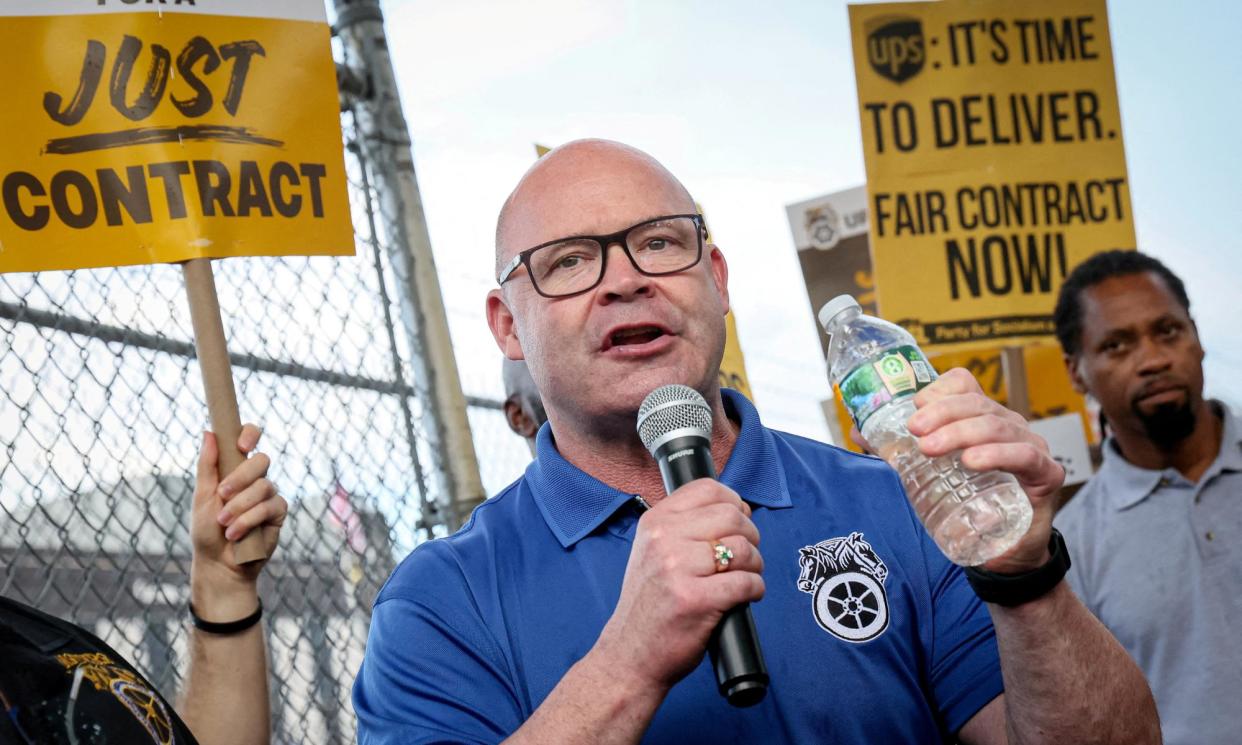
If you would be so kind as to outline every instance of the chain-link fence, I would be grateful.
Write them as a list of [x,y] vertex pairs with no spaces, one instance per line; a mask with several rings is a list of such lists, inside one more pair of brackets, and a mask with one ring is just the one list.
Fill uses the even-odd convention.
[[[262,448],[273,455],[272,479],[292,505],[278,551],[261,580],[270,655],[275,742],[353,742],[356,727],[348,694],[364,649],[372,598],[397,561],[422,540],[446,533],[450,506],[415,371],[382,220],[353,112],[342,113],[357,257],[232,259],[215,263],[216,279],[233,361],[241,416],[266,428]],[[190,549],[187,525],[193,466],[207,418],[180,270],[167,265],[0,276],[0,535],[0,592],[92,630],[136,665],[170,699],[176,695],[187,660],[185,617]],[[470,396],[470,419],[491,457],[484,459],[483,480],[490,494],[519,472],[525,446],[507,431],[493,392]]]

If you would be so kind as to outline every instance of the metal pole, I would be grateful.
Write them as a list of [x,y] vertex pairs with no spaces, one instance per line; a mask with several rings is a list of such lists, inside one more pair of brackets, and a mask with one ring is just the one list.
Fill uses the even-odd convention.
[[333,0],[337,16],[334,28],[352,65],[359,67],[368,78],[368,97],[359,101],[357,115],[359,143],[373,172],[390,261],[394,271],[403,319],[410,339],[416,388],[423,392],[432,450],[453,507],[448,517],[450,529],[462,523],[484,496],[457,368],[414,167],[411,142],[401,106],[387,42],[379,0]]
[[[384,273],[379,235],[377,231],[373,194],[368,173],[370,167],[360,147],[351,142],[350,149],[357,153],[367,216],[369,235],[380,296],[392,360],[394,380],[404,388],[405,378],[396,339],[396,328],[393,322],[387,286]],[[408,449],[420,494],[420,527],[426,528],[430,536],[432,526],[446,522],[439,512],[438,505],[428,492],[426,478],[419,454],[411,408],[411,393],[400,396],[401,411],[406,431]],[[355,125],[355,137],[358,130],[356,105],[354,101],[350,106]],[[443,505],[451,511],[451,505]]]

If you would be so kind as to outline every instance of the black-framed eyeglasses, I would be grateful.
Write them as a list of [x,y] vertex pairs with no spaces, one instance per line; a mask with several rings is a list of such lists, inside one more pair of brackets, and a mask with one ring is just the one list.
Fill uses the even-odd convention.
[[525,265],[535,291],[547,298],[566,297],[591,290],[602,281],[606,268],[608,249],[612,244],[619,244],[637,271],[646,276],[661,276],[684,271],[696,265],[701,259],[705,229],[703,217],[699,214],[681,214],[653,218],[612,234],[597,236],[575,236],[554,240],[523,251],[516,255],[501,272],[496,281],[502,285],[509,280],[520,265]]

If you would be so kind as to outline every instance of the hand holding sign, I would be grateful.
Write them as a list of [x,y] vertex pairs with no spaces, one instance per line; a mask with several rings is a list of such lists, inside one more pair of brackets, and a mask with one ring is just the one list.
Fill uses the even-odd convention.
[[[219,472],[222,477],[233,472],[247,457],[238,449],[237,442],[242,429],[214,280],[209,259],[194,259],[183,264],[183,270],[211,425],[219,447]],[[252,531],[238,539],[234,545],[234,559],[239,565],[267,559],[263,537],[258,531]]]

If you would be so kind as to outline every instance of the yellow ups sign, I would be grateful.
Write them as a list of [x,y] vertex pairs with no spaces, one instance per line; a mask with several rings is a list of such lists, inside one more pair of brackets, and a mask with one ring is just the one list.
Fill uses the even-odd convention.
[[1009,0],[949,0],[849,6],[868,186],[868,202],[879,309],[883,316],[907,327],[931,349],[977,348],[1052,337],[1051,314],[1059,287],[1069,270],[1093,253],[1110,248],[1134,248],[1135,240],[1105,0],[1048,0],[1038,3]]
[[242,255],[352,253],[353,243],[343,167],[337,87],[323,2],[315,0],[0,0],[0,66],[7,71],[0,119],[0,272],[106,266]]

